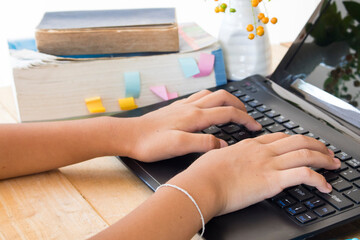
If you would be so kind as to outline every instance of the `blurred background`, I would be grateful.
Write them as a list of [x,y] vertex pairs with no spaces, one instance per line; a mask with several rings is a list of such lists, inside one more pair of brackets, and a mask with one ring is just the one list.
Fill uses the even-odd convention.
[[[138,0],[127,1],[123,0],[103,0],[99,1],[67,0],[58,1],[40,0],[27,1],[12,0],[2,4],[0,11],[0,86],[9,85],[12,80],[12,73],[9,58],[7,41],[12,39],[33,38],[36,26],[40,23],[44,12],[55,11],[88,10],[141,8],[176,7],[177,18],[178,22],[195,22],[212,35],[217,37],[223,14],[217,14],[213,11],[217,3],[213,0]],[[278,44],[284,42],[290,42],[294,40],[320,1],[321,0],[273,0],[267,3],[267,11],[271,17],[277,17],[279,21],[276,25],[269,26],[268,31],[271,44]],[[234,1],[247,1],[245,0],[231,0]]]

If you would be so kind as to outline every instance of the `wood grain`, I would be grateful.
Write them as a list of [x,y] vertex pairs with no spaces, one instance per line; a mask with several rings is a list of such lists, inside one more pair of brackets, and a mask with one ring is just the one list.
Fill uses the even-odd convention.
[[67,179],[57,170],[46,173],[0,181],[0,239],[85,239],[104,229],[108,225],[97,214]]
[[61,168],[60,170],[69,180],[89,203],[96,209],[98,213],[107,223],[112,224],[127,214],[134,209],[149,197],[151,196],[152,192],[149,188],[132,173],[118,160],[114,157],[101,157],[67,167]]

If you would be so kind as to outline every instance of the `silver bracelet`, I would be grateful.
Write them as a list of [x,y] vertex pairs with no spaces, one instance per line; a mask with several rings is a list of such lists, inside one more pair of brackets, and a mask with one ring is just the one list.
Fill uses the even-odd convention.
[[171,187],[176,189],[182,192],[190,198],[190,199],[194,204],[198,211],[199,212],[202,224],[202,231],[199,238],[203,238],[202,237],[205,231],[205,223],[204,218],[198,205],[192,196],[185,190],[175,185],[169,184],[162,184],[155,190],[157,191],[162,187]]

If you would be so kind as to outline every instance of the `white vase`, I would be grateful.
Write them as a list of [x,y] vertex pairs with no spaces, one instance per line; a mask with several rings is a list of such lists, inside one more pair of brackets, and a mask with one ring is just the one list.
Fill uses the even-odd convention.
[[[227,74],[227,78],[231,80],[241,80],[250,75],[257,74],[265,76],[271,73],[271,50],[266,25],[258,21],[257,16],[259,13],[259,7],[254,8],[254,14],[253,16],[250,0],[232,0],[229,7],[237,9],[235,13],[225,12],[219,32],[219,40],[223,50]],[[264,28],[265,34],[261,37],[256,35],[256,29],[254,29],[255,39],[252,40],[248,39],[249,32],[246,29],[247,25],[250,24],[254,25],[254,16],[255,15],[257,26],[262,25]]]

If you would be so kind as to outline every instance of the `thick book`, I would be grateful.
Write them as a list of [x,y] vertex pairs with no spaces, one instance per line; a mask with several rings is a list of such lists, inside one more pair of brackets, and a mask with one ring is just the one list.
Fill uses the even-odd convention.
[[[95,115],[109,115],[122,111],[117,100],[126,98],[126,89],[134,87],[126,84],[126,75],[140,77],[140,81],[132,82],[139,87],[138,96],[135,96],[135,102],[138,107],[144,106],[163,101],[161,92],[157,94],[153,91],[159,91],[159,86],[165,86],[169,95],[175,94],[181,96],[226,83],[225,67],[221,48],[216,38],[207,33],[197,25],[193,23],[179,24],[179,35],[180,49],[179,53],[133,56],[89,58],[61,57],[45,54],[29,50],[11,50],[15,92],[17,106],[18,118],[23,122],[53,120],[87,117]],[[215,58],[212,70],[189,77],[182,67],[182,63],[188,64],[190,59],[197,63],[201,70],[201,59],[204,55]],[[101,100],[105,112],[97,114],[90,113],[85,100]],[[206,67],[208,62],[202,64]]]
[[49,12],[45,13],[35,32],[36,43],[39,51],[48,54],[61,56],[74,55],[103,54],[145,52],[179,52],[178,27],[174,8],[149,8],[147,9],[98,10],[90,11],[81,11]]

